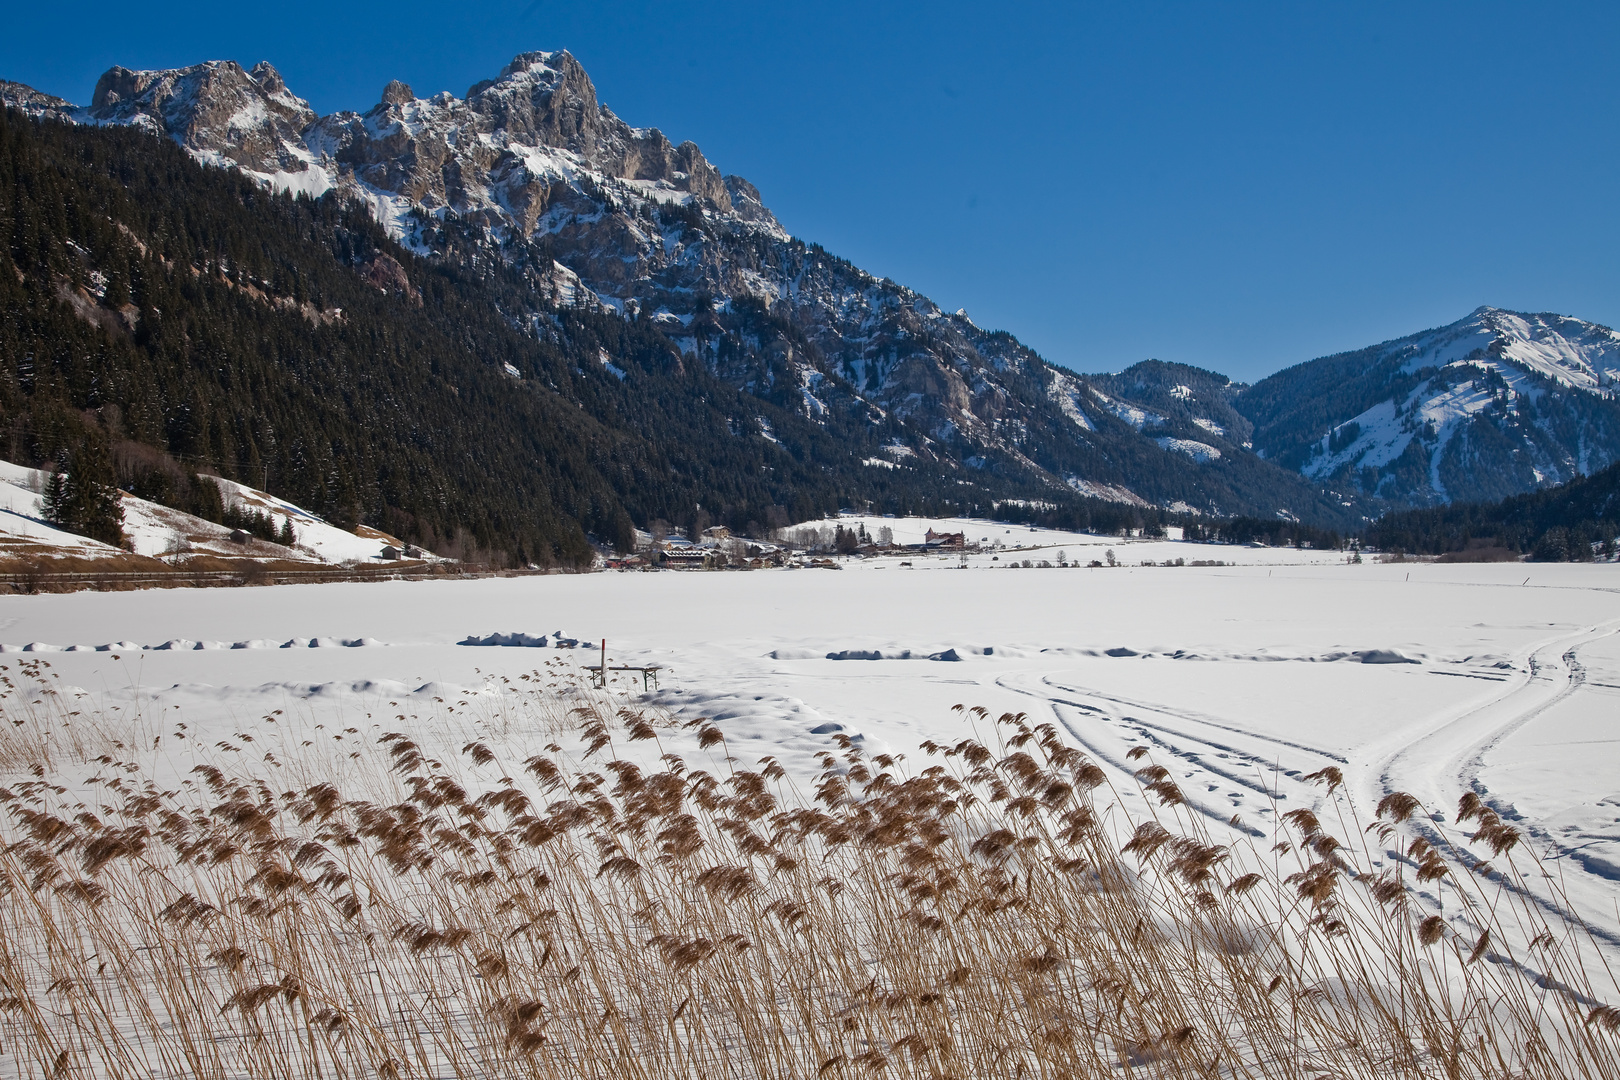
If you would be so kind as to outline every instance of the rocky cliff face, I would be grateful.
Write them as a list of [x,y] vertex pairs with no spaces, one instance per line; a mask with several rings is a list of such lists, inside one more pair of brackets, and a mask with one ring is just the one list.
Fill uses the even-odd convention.
[[565,53],[523,53],[504,69],[499,78],[474,85],[463,100],[447,93],[419,100],[405,83],[390,82],[378,104],[363,114],[344,112],[318,120],[304,133],[303,144],[318,155],[337,183],[351,182],[403,199],[429,213],[488,214],[491,224],[511,229],[524,238],[534,236],[553,207],[602,208],[581,181],[597,187],[617,181],[635,191],[645,187],[652,197],[701,199],[725,214],[731,200],[722,176],[690,141],[676,147],[656,129],[633,129],[597,102],[594,87],[575,58]]
[[133,71],[116,66],[98,80],[87,115],[94,122],[140,125],[166,135],[201,156],[265,175],[308,172],[313,162],[299,145],[300,135],[317,117],[308,103],[290,93],[280,75],[267,61],[247,72],[233,61],[216,61],[174,71]]
[[77,119],[81,110],[66,100],[37,91],[27,85],[0,79],[0,103],[19,109],[30,115],[40,118],[71,122]]
[[1006,475],[1043,484],[1052,491],[1210,512],[1342,518],[1345,508],[1299,476],[1243,453],[1241,437],[1200,448],[1194,432],[1136,420],[1124,396],[1052,367],[1008,334],[981,330],[962,312],[946,313],[927,298],[787,235],[750,182],[720,173],[691,142],[674,145],[657,129],[632,127],[599,102],[589,76],[570,53],[519,54],[495,79],[476,84],[461,98],[445,92],[423,100],[402,82],[391,82],[371,109],[317,117],[266,62],[248,71],[229,61],[159,72],[108,71],[85,111],[9,91],[4,100],[32,112],[96,123],[137,124],[173,139],[204,161],[239,168],[275,187],[318,195],[334,188],[361,201],[407,246],[430,258],[451,250],[453,238],[473,234],[503,257],[539,265],[534,310],[511,313],[539,327],[544,306],[563,296],[657,323],[691,363],[705,364],[746,393],[793,405],[812,420],[838,409],[882,430],[893,451],[880,467],[954,469],[969,486]]

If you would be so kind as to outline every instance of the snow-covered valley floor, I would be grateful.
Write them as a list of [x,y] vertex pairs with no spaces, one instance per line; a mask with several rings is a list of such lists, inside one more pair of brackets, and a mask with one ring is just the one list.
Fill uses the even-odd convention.
[[[41,659],[80,712],[123,718],[157,784],[183,785],[199,764],[272,777],[275,769],[324,751],[334,776],[385,732],[404,731],[449,756],[494,730],[521,736],[526,714],[502,706],[514,686],[577,682],[605,637],[609,665],[658,666],[658,689],[644,694],[639,673],[616,674],[613,694],[684,720],[707,716],[725,739],[718,747],[673,727],[659,742],[718,772],[772,758],[805,797],[846,738],[867,755],[899,754],[912,776],[929,764],[920,743],[953,744],[969,735],[960,705],[1028,715],[1103,767],[1126,812],[1147,817],[1159,807],[1132,779],[1142,749],[1166,770],[1215,842],[1267,848],[1291,809],[1328,814],[1334,803],[1310,773],[1337,768],[1358,833],[1374,821],[1377,803],[1395,790],[1415,794],[1432,814],[1419,832],[1489,861],[1470,824],[1455,821],[1459,797],[1470,790],[1523,834],[1547,876],[1518,885],[1533,910],[1583,919],[1594,935],[1590,964],[1620,957],[1620,568],[1608,565],[1345,563],[1343,554],[1114,542],[1120,567],[1005,569],[1008,558],[1055,559],[1055,551],[975,556],[964,570],[955,556],[870,559],[832,570],[594,574],[513,579],[0,597],[0,642],[10,677]],[[1470,942],[1480,933],[1452,878],[1412,883],[1421,914],[1437,913]],[[572,650],[458,645],[467,636],[562,633],[582,646]],[[1238,561],[1248,566],[1139,566],[1180,557]],[[58,779],[69,787],[99,769],[93,762]],[[1395,868],[1405,857],[1391,847],[1370,869]],[[558,737],[537,728],[530,743]]]
[[[1297,775],[1337,763],[1369,807],[1389,790],[1410,790],[1443,811],[1472,788],[1556,852],[1593,920],[1620,941],[1614,908],[1620,881],[1620,568],[1604,565],[1346,565],[1335,552],[1322,565],[957,570],[955,556],[849,562],[844,570],[595,574],[527,579],[0,597],[0,648],[42,650],[63,679],[104,707],[141,699],[214,736],[278,708],[334,719],[362,715],[401,685],[478,690],[561,657],[577,668],[598,662],[597,651],[459,646],[468,635],[563,632],[587,645],[607,639],[610,665],[662,665],[655,701],[682,716],[712,716],[752,759],[770,753],[805,781],[836,731],[859,736],[870,751],[912,753],[921,741],[956,733],[955,703],[1057,720],[1078,746],[1123,768],[1125,750],[1143,741],[1177,757],[1186,789],[1219,816],[1259,826],[1271,812],[1268,790],[1300,798]],[[1122,555],[1165,548],[1230,559],[1234,549],[1166,543],[1115,545]],[[626,672],[615,685],[640,693],[641,677]],[[200,761],[186,753],[172,762],[176,776]],[[1241,555],[1310,554],[1235,548]],[[90,651],[119,641],[146,648]],[[830,660],[838,653],[886,658]]]

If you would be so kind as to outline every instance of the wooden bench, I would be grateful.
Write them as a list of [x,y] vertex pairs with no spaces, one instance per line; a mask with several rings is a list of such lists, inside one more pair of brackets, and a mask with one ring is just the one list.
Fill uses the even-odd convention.
[[644,691],[658,689],[657,675],[662,665],[630,665],[608,666],[606,655],[606,638],[601,640],[601,660],[599,664],[585,667],[584,670],[594,673],[595,686],[606,689],[607,673],[611,671],[629,671],[638,672],[642,675]]
[[661,669],[661,665],[648,665],[644,666],[630,665],[609,666],[599,665],[591,665],[583,669],[594,674],[595,685],[601,688],[606,688],[606,673],[616,671],[639,672],[643,678],[644,691],[658,689],[657,676]]

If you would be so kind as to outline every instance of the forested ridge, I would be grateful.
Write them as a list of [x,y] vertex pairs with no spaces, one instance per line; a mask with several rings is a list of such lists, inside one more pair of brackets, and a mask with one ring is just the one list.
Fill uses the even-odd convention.
[[368,523],[438,551],[543,564],[577,564],[589,558],[587,535],[626,546],[632,527],[661,519],[689,528],[713,521],[755,531],[860,502],[896,512],[959,512],[986,496],[940,472],[862,465],[889,434],[831,416],[816,424],[783,400],[744,394],[683,357],[655,325],[581,307],[540,305],[554,269],[543,260],[496,253],[481,230],[446,228],[444,257],[422,260],[392,242],[364,206],[271,193],[234,171],[202,167],[171,143],[132,128],[83,128],[6,114],[0,123],[0,409],[9,460],[41,466],[91,444],[98,455],[111,447],[124,487],[161,499],[194,471],[218,472],[308,506],[341,525]]

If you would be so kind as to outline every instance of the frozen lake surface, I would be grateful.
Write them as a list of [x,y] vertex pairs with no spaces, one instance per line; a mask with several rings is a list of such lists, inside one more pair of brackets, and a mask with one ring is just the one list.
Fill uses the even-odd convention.
[[[841,734],[873,753],[916,754],[920,742],[964,737],[959,703],[1053,722],[1115,776],[1124,799],[1137,799],[1125,753],[1145,743],[1219,835],[1269,837],[1276,814],[1320,804],[1321,790],[1302,776],[1330,764],[1342,769],[1364,826],[1384,793],[1410,790],[1436,814],[1436,832],[1467,849],[1469,829],[1451,823],[1460,794],[1472,789],[1526,834],[1601,941],[1620,945],[1620,568],[1610,565],[1345,564],[1343,554],[1063,537],[1066,559],[1084,563],[1113,547],[1119,567],[1005,569],[1009,559],[1056,560],[1057,548],[986,555],[871,559],[834,570],[593,574],[509,579],[0,597],[0,664],[44,659],[83,702],[164,736],[156,764],[171,777],[185,777],[196,764],[295,757],[291,742],[372,738],[430,712],[448,742],[488,719],[504,679],[596,663],[596,651],[457,645],[468,636],[518,633],[607,642],[610,664],[661,665],[660,690],[643,698],[639,676],[621,677],[615,689],[686,717],[711,716],[725,733],[727,751],[749,765],[769,754],[806,785]],[[1139,566],[1179,557],[1244,563],[1220,567]],[[1446,911],[1443,892],[1425,900]]]

